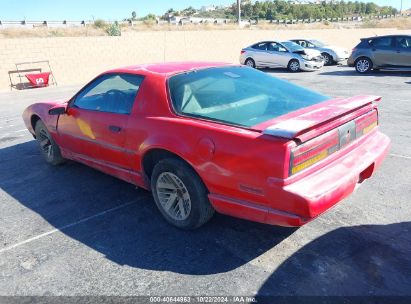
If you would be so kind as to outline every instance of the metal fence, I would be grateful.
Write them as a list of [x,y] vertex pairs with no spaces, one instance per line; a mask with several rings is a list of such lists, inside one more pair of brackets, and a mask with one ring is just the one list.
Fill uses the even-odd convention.
[[[389,19],[401,17],[411,17],[411,14],[396,15],[386,15],[364,16],[359,16],[339,18],[306,19],[290,19],[268,20],[260,20],[248,19],[248,24],[254,24],[260,22],[264,23],[283,24],[319,23],[322,22],[361,22],[367,20],[374,20]],[[27,29],[43,27],[51,28],[82,27],[95,24],[93,20],[70,21],[66,20],[58,21],[29,21],[25,20],[19,21],[6,21],[0,20],[0,29],[13,28],[27,28]],[[235,22],[233,19],[211,18],[189,17],[174,17],[169,20],[156,20],[155,22],[160,25],[165,24],[183,25],[190,24],[220,24],[222,25]],[[144,23],[144,21],[120,21],[119,23],[123,25],[134,26]],[[103,21],[107,24],[112,24],[117,21]]]

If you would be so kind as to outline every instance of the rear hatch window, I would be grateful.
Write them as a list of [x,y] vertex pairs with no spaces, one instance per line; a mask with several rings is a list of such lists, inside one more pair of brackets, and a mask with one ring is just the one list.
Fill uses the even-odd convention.
[[250,127],[305,107],[319,103],[329,99],[329,97],[301,87],[251,68],[235,66],[203,69],[187,72],[170,77],[168,81],[169,92],[174,110],[179,114],[187,116],[202,118],[245,127]]

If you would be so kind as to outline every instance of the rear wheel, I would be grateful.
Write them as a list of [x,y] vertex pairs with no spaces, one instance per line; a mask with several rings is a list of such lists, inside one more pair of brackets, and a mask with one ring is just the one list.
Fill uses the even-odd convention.
[[355,67],[357,72],[361,74],[369,73],[372,69],[373,68],[373,64],[371,60],[369,58],[365,57],[360,57],[362,58],[357,59],[355,63]]
[[206,223],[210,219],[214,213],[214,209],[209,202],[207,189],[195,171],[187,164],[181,160],[172,158],[167,158],[157,163],[153,170],[151,178],[151,188],[157,206],[165,219],[171,224],[179,228],[186,229],[195,229]]
[[35,129],[36,139],[39,144],[41,152],[46,161],[50,164],[54,165],[58,165],[64,163],[65,159],[62,157],[59,146],[55,142],[51,136],[43,122],[40,120],[35,124]]
[[291,72],[296,72],[300,71],[300,64],[298,60],[294,59],[290,61],[288,65],[288,70]]
[[254,68],[256,67],[255,62],[252,58],[248,58],[245,62],[245,65],[249,67]]
[[333,57],[330,54],[326,53],[322,53],[322,55],[324,59],[324,65],[327,66],[333,65],[334,63]]

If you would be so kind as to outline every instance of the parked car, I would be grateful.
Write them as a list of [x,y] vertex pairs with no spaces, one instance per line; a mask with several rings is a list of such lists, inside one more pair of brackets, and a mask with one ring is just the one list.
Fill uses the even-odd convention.
[[361,39],[361,42],[354,48],[350,57],[348,60],[348,65],[355,68],[357,72],[362,74],[367,73],[374,69],[375,70],[385,69],[388,70],[411,70],[411,35],[390,35],[388,36],[381,36]]
[[292,41],[296,43],[305,48],[318,50],[324,58],[325,65],[329,65],[338,64],[347,60],[350,55],[349,51],[343,48],[335,46],[331,46],[324,43],[320,41],[313,39],[292,39]]
[[309,49],[305,49],[298,45],[290,41],[279,42],[275,41],[262,41],[241,50],[240,63],[255,68],[260,68],[264,67],[275,68],[277,67],[286,68],[291,72],[306,71],[313,71],[321,69],[324,64],[324,60],[319,51]]
[[111,70],[98,76],[66,102],[48,101],[33,104],[24,111],[23,118],[26,126],[36,139],[45,160],[52,165],[62,164],[66,159],[75,160],[152,192],[158,209],[168,222],[180,228],[189,229],[197,228],[208,221],[215,211],[233,216],[263,223],[287,226],[301,226],[321,214],[354,191],[359,184],[370,177],[380,165],[388,151],[390,139],[378,129],[378,97],[372,96],[333,99],[248,67],[223,64],[222,63],[176,63],[135,66]]

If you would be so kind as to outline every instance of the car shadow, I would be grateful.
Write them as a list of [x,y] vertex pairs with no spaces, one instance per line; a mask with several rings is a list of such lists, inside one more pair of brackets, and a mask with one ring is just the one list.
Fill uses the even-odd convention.
[[258,70],[259,70],[266,73],[284,74],[292,74],[307,73],[311,73],[313,72],[306,71],[292,72],[291,72],[286,68],[258,68]]
[[[153,270],[160,270],[186,274],[214,274],[230,271],[245,264],[275,246],[293,233],[296,229],[270,226],[241,220],[216,214],[210,223],[195,231],[182,231],[171,226],[164,221],[157,209],[149,192],[136,189],[131,185],[75,162],[69,162],[61,166],[53,167],[45,163],[40,154],[35,140],[9,147],[0,150],[0,188],[22,205],[38,214],[51,225],[70,237],[103,254],[109,259],[117,264]],[[35,231],[36,223],[25,222],[21,234],[31,229]],[[11,240],[0,244],[0,249],[11,245],[18,240]],[[33,232],[24,238],[34,237]],[[114,208],[113,212],[103,212]],[[90,218],[84,222],[80,220]],[[97,214],[101,216],[92,217]]]
[[259,289],[257,297],[258,303],[269,302],[266,296],[389,296],[411,296],[411,261],[410,257],[411,247],[411,221],[385,225],[365,225],[339,228],[323,235],[301,248],[278,267]]
[[386,71],[382,70],[378,71],[372,71],[369,73],[364,74],[360,74],[353,69],[352,70],[342,69],[344,70],[332,71],[327,71],[319,73],[319,75],[330,76],[346,76],[371,77],[369,76],[376,77],[382,77],[391,76],[404,77],[411,76],[411,71],[407,72],[403,71]]

